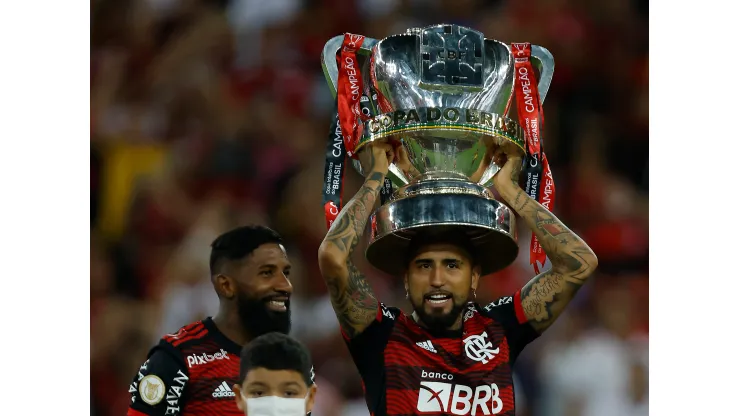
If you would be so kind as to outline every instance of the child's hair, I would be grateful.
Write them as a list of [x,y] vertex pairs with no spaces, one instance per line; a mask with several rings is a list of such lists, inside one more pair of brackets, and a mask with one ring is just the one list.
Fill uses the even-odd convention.
[[287,335],[277,332],[273,332],[257,337],[244,347],[241,352],[239,383],[243,383],[249,371],[256,368],[264,368],[268,370],[291,370],[299,372],[308,386],[313,384],[314,373],[308,349],[299,341]]

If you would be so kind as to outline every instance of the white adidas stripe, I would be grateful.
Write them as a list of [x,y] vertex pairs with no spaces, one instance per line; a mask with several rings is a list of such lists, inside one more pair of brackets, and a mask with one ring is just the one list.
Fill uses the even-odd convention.
[[428,351],[436,353],[436,351],[433,345],[430,340],[426,340],[428,341],[418,342],[417,341],[417,345],[422,348],[428,350]]

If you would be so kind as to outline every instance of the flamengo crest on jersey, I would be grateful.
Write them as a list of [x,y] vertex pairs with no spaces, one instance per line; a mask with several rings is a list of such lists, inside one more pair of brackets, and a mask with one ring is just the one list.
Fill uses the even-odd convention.
[[499,348],[493,349],[493,346],[491,342],[487,340],[488,335],[485,331],[478,335],[472,335],[464,339],[464,347],[466,355],[471,359],[485,364],[492,359],[493,359],[495,355],[499,353]]

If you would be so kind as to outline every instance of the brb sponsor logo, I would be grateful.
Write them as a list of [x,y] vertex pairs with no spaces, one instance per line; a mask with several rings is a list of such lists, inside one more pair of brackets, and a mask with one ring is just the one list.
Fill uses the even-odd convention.
[[[503,408],[503,403],[499,395],[499,387],[494,383],[487,385],[479,385],[474,389],[465,385],[431,381],[421,381],[417,405],[417,410],[422,413],[438,413],[457,415],[492,415],[500,413]],[[448,380],[452,380],[453,374],[435,373],[426,373],[435,376],[448,376]],[[433,378],[443,378],[441,377],[429,377]]]
[[218,360],[222,360],[224,359],[231,360],[227,352],[222,349],[220,351],[213,354],[202,353],[201,355],[193,354],[187,357],[188,368],[192,368],[194,366],[204,364]]

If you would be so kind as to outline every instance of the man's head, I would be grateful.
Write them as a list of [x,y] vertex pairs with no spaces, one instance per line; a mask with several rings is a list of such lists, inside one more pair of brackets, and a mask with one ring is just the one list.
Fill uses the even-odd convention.
[[279,234],[269,228],[261,226],[245,226],[230,231],[218,237],[212,244],[210,267],[213,285],[220,299],[235,308],[246,331],[253,337],[274,331],[288,333],[290,329],[290,296],[292,292],[292,286],[288,278],[291,266],[289,262]]
[[434,330],[448,329],[456,324],[467,302],[471,299],[471,295],[477,287],[480,276],[480,267],[476,265],[470,241],[464,235],[453,233],[434,235],[419,235],[412,240],[407,255],[407,267],[404,278],[404,282],[409,300],[418,317],[425,326]]
[[303,344],[287,335],[279,333],[269,333],[256,338],[242,349],[241,356],[239,382],[234,388],[238,408],[250,416],[303,416],[312,410],[317,388],[313,380],[314,374],[309,352]]

